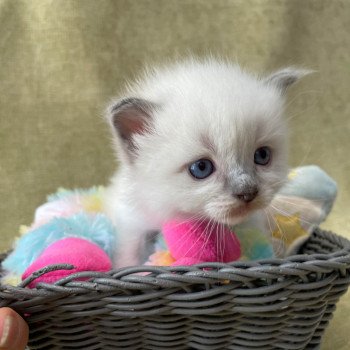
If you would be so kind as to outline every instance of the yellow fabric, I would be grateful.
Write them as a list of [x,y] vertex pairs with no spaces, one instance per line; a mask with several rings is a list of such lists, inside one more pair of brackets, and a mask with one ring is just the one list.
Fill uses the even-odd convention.
[[[132,77],[144,64],[186,54],[190,52],[200,55],[210,52],[231,58],[256,71],[261,72],[292,64],[315,69],[316,73],[291,89],[288,110],[291,117],[291,166],[316,163],[335,178],[339,185],[339,196],[331,215],[323,226],[350,238],[350,164],[349,160],[350,142],[350,2],[346,0],[214,0],[75,0],[0,0],[0,221],[1,249],[7,249],[20,224],[31,223],[34,209],[44,201],[46,194],[54,192],[58,187],[89,187],[96,184],[105,184],[115,166],[107,128],[100,117],[106,102],[119,91],[125,79]],[[324,341],[323,350],[332,349],[343,350],[350,349],[349,294],[342,298]]]

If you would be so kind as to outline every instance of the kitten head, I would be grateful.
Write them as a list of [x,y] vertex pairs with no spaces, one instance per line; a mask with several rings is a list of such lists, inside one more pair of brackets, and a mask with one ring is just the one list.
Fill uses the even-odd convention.
[[146,212],[160,222],[172,218],[205,218],[228,224],[239,223],[254,210],[268,205],[285,180],[287,169],[287,129],[284,114],[284,93],[288,86],[308,72],[300,70],[284,69],[264,78],[259,78],[248,74],[235,65],[215,60],[200,61],[190,60],[165,68],[149,71],[144,78],[131,87],[126,97],[119,100],[110,107],[108,115],[115,135],[115,140],[123,174],[133,185],[133,194]]

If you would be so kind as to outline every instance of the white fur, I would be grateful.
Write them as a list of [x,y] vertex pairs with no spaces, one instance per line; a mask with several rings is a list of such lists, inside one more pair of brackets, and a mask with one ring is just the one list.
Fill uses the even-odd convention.
[[[125,97],[135,97],[146,100],[156,106],[152,112],[150,130],[144,134],[134,134],[133,139],[137,149],[137,155],[133,162],[129,162],[127,151],[123,149],[121,139],[115,136],[117,151],[120,161],[120,165],[107,190],[105,201],[105,210],[116,226],[118,233],[118,245],[116,253],[115,267],[130,265],[141,263],[137,258],[143,245],[147,232],[160,229],[164,221],[177,217],[183,218],[196,217],[207,218],[220,222],[235,224],[240,222],[253,211],[267,205],[284,182],[287,170],[287,129],[283,112],[284,99],[280,81],[276,84],[264,78],[259,78],[245,72],[237,66],[219,60],[211,59],[203,61],[192,59],[167,67],[148,71],[145,77],[129,88]],[[193,162],[202,158],[209,158],[215,163],[216,171],[207,179],[197,180],[189,175],[188,166]],[[244,204],[231,194],[241,182],[255,180],[259,189],[258,197],[250,203]],[[254,153],[257,147],[268,146],[272,149],[272,162],[266,166],[257,166],[254,162]]]

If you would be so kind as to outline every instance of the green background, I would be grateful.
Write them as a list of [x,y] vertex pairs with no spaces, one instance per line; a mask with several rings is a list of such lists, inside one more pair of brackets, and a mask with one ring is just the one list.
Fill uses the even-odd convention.
[[[101,115],[107,102],[120,91],[125,81],[135,76],[145,63],[161,62],[166,59],[194,54],[201,56],[211,53],[236,60],[253,71],[266,72],[289,64],[314,69],[315,73],[290,90],[288,108],[292,132],[290,160],[291,166],[317,164],[327,171],[339,184],[339,194],[336,204],[324,227],[350,238],[350,45],[350,1],[294,0],[287,1],[269,0],[206,0],[132,0],[54,0],[0,0],[0,220],[1,250],[8,249],[21,224],[30,224],[35,209],[47,196],[61,186],[69,188],[106,184],[116,165],[110,145],[110,135]],[[323,349],[350,349],[349,319],[350,309],[350,294],[342,298],[324,341]]]

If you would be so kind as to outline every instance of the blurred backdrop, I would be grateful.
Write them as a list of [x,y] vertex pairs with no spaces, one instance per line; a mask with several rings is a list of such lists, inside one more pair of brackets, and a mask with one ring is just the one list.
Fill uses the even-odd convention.
[[[134,78],[144,65],[193,54],[203,56],[209,53],[226,57],[239,62],[246,68],[261,73],[289,65],[311,68],[317,71],[289,90],[288,108],[291,130],[290,166],[317,164],[327,171],[339,184],[339,195],[335,206],[324,227],[350,238],[350,5],[350,1],[328,0],[138,0],[30,0],[0,0],[0,243],[1,250],[8,249],[21,224],[30,224],[35,208],[45,200],[46,195],[61,187],[87,187],[97,184],[106,184],[116,165],[110,145],[109,131],[101,117],[106,103],[121,90],[126,80]],[[346,333],[349,326],[350,298],[349,293],[341,302],[324,342],[323,349],[350,349],[350,335]]]

